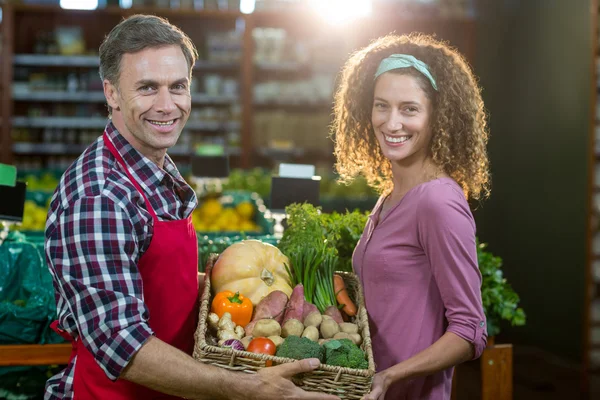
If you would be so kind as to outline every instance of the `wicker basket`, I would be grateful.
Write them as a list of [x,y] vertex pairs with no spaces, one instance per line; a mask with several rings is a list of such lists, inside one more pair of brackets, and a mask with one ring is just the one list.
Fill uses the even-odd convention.
[[[367,313],[365,308],[361,285],[356,275],[344,272],[335,272],[343,277],[349,293],[358,308],[356,320],[363,339],[361,347],[367,356],[369,368],[365,370],[338,367],[322,364],[318,369],[293,380],[295,384],[305,390],[333,394],[343,399],[360,399],[370,391],[373,376],[375,372]],[[270,360],[274,365],[296,361],[296,360],[218,347],[211,336],[207,337],[207,319],[210,309],[211,297],[211,289],[210,274],[212,267],[218,256],[212,254],[207,263],[205,286],[200,306],[199,323],[195,335],[195,343],[193,356],[196,360],[232,371],[239,371],[249,373],[255,373],[260,369],[265,367],[265,362]]]

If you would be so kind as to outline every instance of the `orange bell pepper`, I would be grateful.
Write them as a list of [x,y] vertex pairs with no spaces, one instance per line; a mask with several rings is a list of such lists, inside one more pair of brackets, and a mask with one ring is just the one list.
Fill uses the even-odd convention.
[[251,301],[238,292],[234,293],[230,291],[223,291],[216,294],[212,302],[211,311],[218,315],[220,319],[225,312],[229,312],[232,317],[232,321],[237,325],[244,327],[250,322],[253,312],[253,305]]

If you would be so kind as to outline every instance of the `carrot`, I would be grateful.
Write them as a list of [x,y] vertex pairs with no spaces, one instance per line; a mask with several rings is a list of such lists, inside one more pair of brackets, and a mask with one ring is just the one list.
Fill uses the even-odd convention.
[[336,298],[339,304],[345,306],[341,309],[349,316],[355,316],[357,312],[357,308],[350,298],[346,289],[345,284],[342,277],[334,273],[334,291],[336,295]]

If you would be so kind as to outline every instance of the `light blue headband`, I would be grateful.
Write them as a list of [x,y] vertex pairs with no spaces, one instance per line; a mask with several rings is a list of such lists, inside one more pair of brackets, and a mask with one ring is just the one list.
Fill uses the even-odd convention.
[[427,65],[423,62],[415,58],[414,56],[405,54],[393,54],[382,60],[375,74],[375,79],[382,74],[391,70],[403,68],[408,68],[412,67],[414,68],[428,78],[433,88],[437,91],[437,85],[435,80],[431,74]]

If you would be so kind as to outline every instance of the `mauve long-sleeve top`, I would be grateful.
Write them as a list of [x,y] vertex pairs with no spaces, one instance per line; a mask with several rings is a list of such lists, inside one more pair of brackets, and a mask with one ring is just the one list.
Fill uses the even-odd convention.
[[[475,224],[471,211],[460,186],[450,178],[441,178],[415,186],[379,220],[383,197],[375,206],[353,255],[353,267],[362,282],[366,307],[369,315],[374,357],[379,372],[413,356],[430,346],[447,332],[451,332],[473,344],[476,358],[480,356],[487,342],[486,325],[481,296],[481,275],[478,267],[475,236]],[[453,368],[431,375],[393,384],[387,392],[386,400],[450,400]]]

